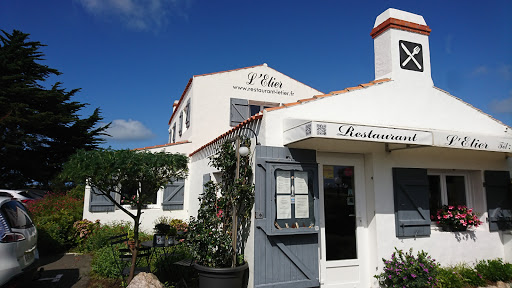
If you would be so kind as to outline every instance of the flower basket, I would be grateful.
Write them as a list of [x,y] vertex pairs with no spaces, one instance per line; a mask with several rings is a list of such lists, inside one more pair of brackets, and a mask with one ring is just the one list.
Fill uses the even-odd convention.
[[463,205],[454,206],[450,205],[445,205],[440,209],[438,210],[436,216],[431,216],[432,220],[437,220],[437,224],[441,227],[443,231],[450,232],[456,232],[467,231],[467,229],[473,227],[477,227],[482,224],[477,215],[473,211],[472,209],[467,207]]

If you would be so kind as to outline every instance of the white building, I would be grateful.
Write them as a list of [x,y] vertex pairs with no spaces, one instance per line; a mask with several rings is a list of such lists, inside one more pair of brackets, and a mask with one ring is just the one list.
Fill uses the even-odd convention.
[[[250,267],[249,287],[378,287],[373,275],[382,271],[382,258],[389,258],[394,248],[424,250],[444,265],[498,258],[512,262],[512,193],[510,189],[510,162],[508,156],[512,147],[511,128],[450,94],[434,86],[431,75],[429,41],[430,29],[421,16],[389,8],[377,18],[371,34],[374,39],[375,57],[375,80],[358,86],[323,94],[264,65],[195,77],[189,82],[170,120],[171,144],[150,149],[187,153],[190,157],[190,175],[185,182],[183,210],[162,213],[160,206],[166,195],[160,191],[156,205],[143,214],[148,218],[167,213],[185,218],[197,212],[197,196],[201,192],[204,177],[215,178],[215,171],[208,164],[208,158],[222,140],[241,134],[252,138],[256,193],[251,234],[245,253]],[[472,208],[483,222],[482,226],[463,232],[444,232],[430,218],[430,214],[443,204],[462,204]],[[119,218],[121,212],[91,213],[87,205],[84,218],[105,220]],[[253,113],[262,107],[270,107],[253,116],[247,105],[255,105]],[[258,135],[258,146],[251,131],[243,128],[250,128]],[[217,118],[207,117],[213,109]]]

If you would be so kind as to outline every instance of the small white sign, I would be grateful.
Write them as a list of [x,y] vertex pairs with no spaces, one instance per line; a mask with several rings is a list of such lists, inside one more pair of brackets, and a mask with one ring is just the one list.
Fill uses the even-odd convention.
[[291,217],[291,203],[292,205],[291,196],[289,195],[277,195],[276,199],[277,205],[277,213],[276,218],[279,219],[290,219]]

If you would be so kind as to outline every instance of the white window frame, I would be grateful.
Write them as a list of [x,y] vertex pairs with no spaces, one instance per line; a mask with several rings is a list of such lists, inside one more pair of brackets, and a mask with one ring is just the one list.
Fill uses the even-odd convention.
[[446,176],[464,176],[465,191],[466,205],[468,207],[473,207],[472,199],[471,194],[472,196],[471,185],[471,174],[469,171],[461,170],[427,170],[427,176],[440,176],[441,192],[441,199],[442,205],[448,205],[448,200],[446,182]]

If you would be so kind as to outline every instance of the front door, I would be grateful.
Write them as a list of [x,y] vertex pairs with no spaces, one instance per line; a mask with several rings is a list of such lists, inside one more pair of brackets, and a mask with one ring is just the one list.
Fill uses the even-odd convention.
[[365,272],[364,261],[367,249],[365,233],[366,221],[365,213],[366,209],[364,183],[364,159],[362,155],[319,153],[318,158],[320,175],[320,196],[323,214],[321,226],[321,272],[322,286],[329,287],[368,287],[368,278]]

